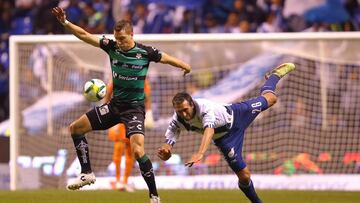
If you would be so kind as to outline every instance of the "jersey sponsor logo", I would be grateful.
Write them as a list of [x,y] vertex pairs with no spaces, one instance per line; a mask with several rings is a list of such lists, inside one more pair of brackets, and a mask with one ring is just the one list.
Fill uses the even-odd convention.
[[136,126],[138,130],[142,130],[142,126],[143,125],[139,124]]
[[115,59],[113,60],[112,61],[112,65],[115,66],[123,68],[129,68],[129,64],[123,63],[122,62]]
[[113,71],[113,77],[121,80],[131,81],[134,80],[138,80],[138,77],[134,76],[124,76],[117,73]]
[[141,65],[132,65],[131,68],[134,69],[143,69],[143,66]]
[[234,159],[235,155],[234,147],[232,147],[228,154],[228,157],[232,159],[233,157]]
[[122,62],[115,59],[113,60],[112,61],[112,65],[118,67],[123,68],[138,69],[139,69],[139,70],[144,68],[144,66],[142,65],[138,65],[132,64],[122,63]]
[[84,175],[83,174],[80,178],[81,181],[86,181],[86,179]]
[[104,115],[110,112],[109,111],[108,105],[105,105],[100,107],[99,108],[100,115]]

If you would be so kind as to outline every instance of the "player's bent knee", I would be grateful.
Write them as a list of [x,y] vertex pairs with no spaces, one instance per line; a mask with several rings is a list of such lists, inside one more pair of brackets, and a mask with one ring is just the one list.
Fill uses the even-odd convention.
[[139,145],[136,145],[132,146],[132,152],[135,159],[141,158],[144,154],[144,149]]
[[277,102],[277,97],[274,93],[270,92],[267,92],[269,93],[264,93],[266,94],[262,95],[266,100],[268,104],[268,108],[269,107],[273,105]]
[[130,142],[132,153],[135,159],[141,158],[145,154],[144,149],[144,136],[141,134],[132,134],[130,138]]
[[144,154],[142,150],[138,150],[134,149],[133,154],[134,154],[134,158],[137,159],[141,158]]
[[77,120],[70,124],[69,129],[71,134],[84,134],[90,131],[91,129]]
[[71,134],[75,134],[76,132],[76,122],[72,122],[69,126],[69,130]]

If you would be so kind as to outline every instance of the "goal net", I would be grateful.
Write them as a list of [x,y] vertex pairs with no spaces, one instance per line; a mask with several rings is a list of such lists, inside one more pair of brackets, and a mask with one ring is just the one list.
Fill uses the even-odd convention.
[[[331,33],[298,33],[296,34],[251,34],[231,35],[227,34],[209,35],[137,35],[136,40],[177,57],[191,64],[193,72],[184,78],[180,69],[156,63],[151,63],[148,76],[152,90],[152,108],[155,127],[146,129],[145,150],[153,162],[156,175],[159,180],[174,177],[199,177],[204,175],[219,177],[233,174],[216,148],[211,146],[203,161],[190,168],[184,167],[184,163],[197,151],[201,141],[201,135],[184,132],[175,146],[171,160],[163,163],[156,155],[157,148],[164,142],[164,134],[173,112],[170,99],[178,92],[186,90],[196,97],[201,97],[224,103],[234,103],[259,95],[265,73],[283,62],[294,62],[298,68],[280,81],[277,88],[278,102],[270,109],[260,114],[246,132],[242,156],[253,173],[256,184],[256,175],[262,174],[268,177],[290,177],[311,174],[315,177],[336,174],[351,175],[360,173],[360,64],[358,50],[360,39],[357,34]],[[98,78],[106,81],[109,75],[109,64],[107,56],[102,50],[83,43],[72,36],[11,36],[11,121],[0,124],[11,128],[11,189],[34,188],[63,188],[70,177],[75,177],[80,171],[71,137],[68,131],[68,125],[97,104],[87,102],[82,95],[83,83],[92,78]],[[103,182],[97,183],[99,188],[110,187],[110,180],[114,179],[114,167],[112,163],[113,142],[108,139],[106,130],[87,133],[92,167],[98,179],[104,178]],[[132,178],[141,178],[138,167],[135,163]],[[235,176],[231,176],[235,186],[236,182]]]

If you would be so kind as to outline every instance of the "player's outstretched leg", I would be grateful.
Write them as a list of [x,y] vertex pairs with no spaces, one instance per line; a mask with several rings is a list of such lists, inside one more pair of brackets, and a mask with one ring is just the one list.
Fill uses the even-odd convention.
[[284,63],[282,64],[270,71],[265,74],[265,79],[269,79],[272,74],[273,76],[273,74],[279,77],[280,78],[281,78],[292,71],[295,70],[295,65],[292,63]]
[[265,74],[265,78],[267,79],[265,83],[262,87],[261,90],[261,94],[263,95],[269,92],[276,94],[275,93],[276,86],[280,79],[292,71],[295,70],[295,65],[292,63],[284,63]]

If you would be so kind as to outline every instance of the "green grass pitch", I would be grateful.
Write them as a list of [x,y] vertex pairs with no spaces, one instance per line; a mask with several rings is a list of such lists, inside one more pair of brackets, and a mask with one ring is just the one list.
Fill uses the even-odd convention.
[[[0,203],[68,203],[66,202],[76,203],[149,203],[147,192],[143,190],[130,193],[115,191],[77,191],[55,190],[29,190],[27,191],[0,191]],[[360,192],[324,191],[258,191],[259,194],[265,203],[360,203]],[[248,202],[243,193],[239,190],[160,190],[159,192],[163,203],[248,203]]]

